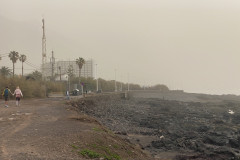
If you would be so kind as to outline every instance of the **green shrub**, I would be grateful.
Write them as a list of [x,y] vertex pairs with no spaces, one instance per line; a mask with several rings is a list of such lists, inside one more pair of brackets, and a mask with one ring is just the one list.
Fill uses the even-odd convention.
[[81,151],[80,154],[82,154],[84,156],[88,156],[90,158],[99,158],[100,156],[100,154],[91,150],[85,149]]

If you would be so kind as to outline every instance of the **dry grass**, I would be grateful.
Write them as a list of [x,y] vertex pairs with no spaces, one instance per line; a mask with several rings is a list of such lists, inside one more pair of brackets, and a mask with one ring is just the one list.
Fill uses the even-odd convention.
[[25,98],[41,98],[46,97],[48,93],[53,92],[64,92],[64,87],[63,83],[51,82],[46,82],[39,80],[26,80],[25,78],[19,77],[15,76],[17,77],[11,78],[0,77],[0,92],[2,93],[5,87],[8,86],[13,93],[17,86],[19,86]]

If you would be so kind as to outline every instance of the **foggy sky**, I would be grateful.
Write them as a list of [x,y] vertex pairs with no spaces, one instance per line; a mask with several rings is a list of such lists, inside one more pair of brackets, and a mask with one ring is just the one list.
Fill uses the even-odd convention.
[[[117,79],[126,82],[128,72],[130,76],[130,82],[137,83],[143,85],[166,84],[172,89],[182,89],[189,92],[195,92],[217,94],[240,94],[240,0],[234,0],[125,0],[30,0],[0,0],[0,54],[9,52],[15,50],[22,54],[26,54],[29,61],[38,66],[41,64],[41,52],[42,24],[41,20],[44,16],[46,24],[47,52],[49,57],[51,50],[54,50],[57,60],[74,60],[79,57],[87,59],[93,59],[98,65],[98,75],[102,78],[110,80],[114,78],[114,69],[117,68]],[[7,57],[0,61],[0,66],[6,65],[10,67],[13,66]],[[34,68],[28,67],[27,72],[31,72]],[[16,68],[20,68],[19,62]],[[20,69],[16,70],[20,73]]]

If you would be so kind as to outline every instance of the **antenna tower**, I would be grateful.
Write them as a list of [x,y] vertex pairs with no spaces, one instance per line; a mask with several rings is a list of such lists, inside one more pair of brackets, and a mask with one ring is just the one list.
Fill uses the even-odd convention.
[[43,31],[42,44],[42,75],[45,76],[44,73],[44,65],[46,62],[46,43],[45,28],[45,23],[43,18],[42,20],[43,26],[42,27]]
[[54,52],[52,50],[52,56],[51,60],[52,68],[52,80],[54,80],[54,69],[55,61]]

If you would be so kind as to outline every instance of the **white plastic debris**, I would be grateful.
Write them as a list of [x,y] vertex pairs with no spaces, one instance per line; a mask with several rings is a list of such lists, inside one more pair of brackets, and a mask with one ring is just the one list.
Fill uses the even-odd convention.
[[236,113],[232,110],[229,110],[228,112],[229,114],[233,114]]

